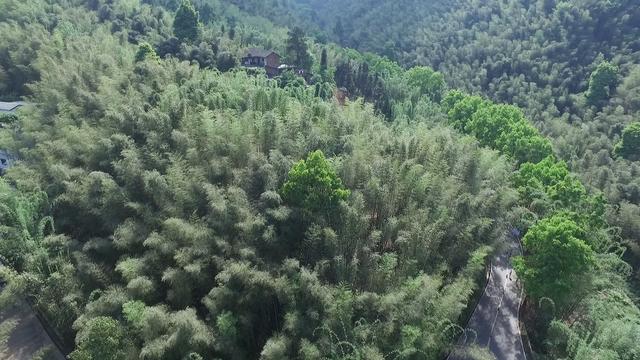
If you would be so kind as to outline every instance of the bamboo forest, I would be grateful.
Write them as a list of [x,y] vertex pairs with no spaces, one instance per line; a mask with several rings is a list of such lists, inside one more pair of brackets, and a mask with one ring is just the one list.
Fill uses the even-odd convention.
[[640,360],[640,4],[633,0],[0,0],[0,360],[541,360]]

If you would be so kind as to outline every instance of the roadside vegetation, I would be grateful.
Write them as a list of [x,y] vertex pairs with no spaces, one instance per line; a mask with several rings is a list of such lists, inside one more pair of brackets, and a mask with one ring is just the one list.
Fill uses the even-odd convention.
[[[580,86],[551,81],[526,104],[524,92],[499,89],[475,78],[480,71],[446,51],[462,70],[456,75],[446,62],[384,53],[402,62],[320,41],[330,37],[312,26],[306,29],[292,26],[305,17],[268,20],[254,8],[217,1],[37,1],[0,0],[0,61],[0,99],[11,100],[21,97],[30,103],[0,129],[0,146],[18,159],[0,180],[0,277],[7,285],[0,295],[0,306],[27,297],[42,312],[61,340],[72,348],[73,360],[158,359],[439,359],[448,353],[460,333],[460,321],[481,281],[487,260],[514,227],[523,232],[524,255],[513,262],[526,291],[525,319],[536,351],[548,359],[636,359],[640,351],[640,312],[635,288],[640,214],[637,195],[639,133],[636,121],[638,70],[618,57],[592,59],[594,65],[576,65]],[[269,79],[263,70],[239,66],[245,48],[274,49],[307,77],[290,71]],[[562,3],[554,13],[574,14],[574,7],[597,5]],[[540,111],[541,95],[558,98],[555,107]],[[461,5],[456,11],[441,8],[450,20],[472,11]],[[478,14],[466,22],[506,25]],[[472,358],[490,358],[482,349],[465,349]],[[544,10],[529,6],[530,17]],[[457,40],[477,44],[465,35]]]

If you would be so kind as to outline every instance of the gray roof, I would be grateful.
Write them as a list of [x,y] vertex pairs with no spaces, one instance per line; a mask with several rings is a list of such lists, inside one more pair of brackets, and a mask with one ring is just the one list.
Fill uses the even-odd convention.
[[25,103],[21,101],[16,101],[14,102],[0,102],[0,112],[10,112],[14,111],[19,107],[25,105]]
[[246,52],[246,57],[266,57],[273,53],[276,53],[272,50],[268,50],[257,48],[248,48]]

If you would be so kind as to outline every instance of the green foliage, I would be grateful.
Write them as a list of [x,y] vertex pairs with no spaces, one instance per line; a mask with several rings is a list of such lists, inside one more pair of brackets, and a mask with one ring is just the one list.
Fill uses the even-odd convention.
[[406,73],[408,85],[412,86],[418,89],[419,94],[427,96],[435,102],[440,102],[444,90],[445,84],[444,77],[441,73],[434,71],[430,68],[425,66],[420,66],[409,69]]
[[[107,317],[117,321],[126,341],[121,347],[127,356],[148,359],[217,358],[258,358],[261,354],[294,358],[300,354],[324,357],[340,354],[326,346],[336,339],[322,329],[341,330],[343,322],[361,357],[378,356],[401,348],[408,353],[440,355],[452,340],[446,326],[458,319],[476,285],[477,266],[474,251],[501,238],[516,192],[508,185],[512,166],[494,152],[482,148],[445,128],[432,126],[442,118],[436,105],[420,100],[420,121],[392,121],[377,114],[373,105],[355,99],[342,105],[315,95],[315,86],[278,87],[274,80],[237,71],[220,72],[166,56],[165,60],[134,62],[137,45],[123,43],[119,34],[111,34],[111,20],[102,29],[67,39],[55,58],[44,57],[40,69],[46,76],[33,86],[35,109],[15,124],[22,132],[7,131],[0,140],[24,159],[6,175],[20,190],[10,196],[47,193],[43,209],[25,223],[35,229],[39,219],[51,213],[56,216],[56,236],[47,227],[40,245],[23,249],[23,236],[15,237],[23,273],[12,276],[11,289],[29,295],[69,345],[79,333],[89,333],[92,319]],[[346,285],[357,299],[357,317],[331,310]],[[302,205],[325,213],[327,204],[332,212],[300,218]],[[419,282],[402,291],[408,294],[396,298],[398,287],[409,280]],[[360,71],[364,85],[376,77]],[[90,352],[77,343],[77,357]],[[101,54],[100,63],[85,54]],[[316,149],[333,156],[328,161]],[[413,303],[411,312],[406,312],[405,303]],[[301,192],[284,192],[288,186]]]
[[523,164],[514,176],[514,184],[519,190],[526,205],[538,200],[546,198],[552,201],[559,201],[562,208],[570,208],[581,203],[584,196],[586,196],[586,191],[584,187],[569,171],[565,163],[561,161],[557,161],[552,157],[548,157],[537,163],[527,163]]
[[144,342],[140,354],[140,359],[189,359],[210,358],[214,339],[211,331],[202,320],[198,319],[195,310],[189,308],[172,313],[161,307],[153,307],[144,311],[141,334]]
[[223,338],[230,339],[234,341],[237,335],[237,321],[231,312],[223,312],[217,317],[216,322],[216,326],[219,333]]
[[295,65],[297,68],[305,70],[309,72],[313,63],[313,59],[309,53],[304,32],[301,27],[296,27],[289,31],[286,43],[286,49],[287,59],[291,65]]
[[90,320],[77,335],[77,349],[69,356],[73,360],[118,360],[125,359],[125,352],[123,348],[126,341],[122,328],[118,321],[109,317],[97,317]]
[[200,27],[199,16],[190,0],[183,0],[175,15],[173,26],[173,33],[178,39],[184,42],[192,42],[196,41],[199,35]]
[[511,105],[496,105],[477,96],[470,96],[458,91],[450,91],[443,100],[443,107],[448,116],[450,124],[455,128],[476,137],[482,145],[494,148],[511,157],[521,163],[531,162],[536,163],[553,154],[551,144],[549,140],[540,135],[539,131],[528,122],[519,108]]
[[444,108],[448,116],[449,122],[453,127],[461,131],[470,132],[468,125],[475,113],[481,109],[488,107],[491,104],[479,96],[469,96],[457,90],[453,90],[448,93],[443,102]]
[[223,72],[225,72],[237,67],[238,63],[238,62],[237,58],[230,53],[226,52],[221,52],[218,56],[216,64],[217,69]]
[[628,125],[624,130],[622,134],[622,138],[620,142],[615,146],[614,150],[617,155],[625,158],[629,160],[640,160],[640,122],[635,122]]
[[3,319],[0,323],[0,353],[8,353],[8,344],[11,334],[17,325],[19,320],[12,318],[7,319]]
[[618,76],[618,67],[606,61],[602,61],[591,74],[589,80],[589,87],[586,96],[588,104],[595,106],[600,106],[609,99],[617,86],[619,81]]
[[577,223],[573,221],[571,215],[560,213],[541,220],[529,230],[523,239],[523,243],[527,256],[514,259],[514,267],[523,281],[528,294],[535,299],[546,297],[551,298],[559,306],[565,306],[569,303],[575,301],[580,279],[588,274],[595,261],[594,252],[585,241],[585,232]]
[[135,61],[138,62],[146,60],[158,61],[160,59],[151,45],[145,42],[146,43],[141,43],[138,47],[138,49],[135,55]]
[[308,154],[306,159],[301,160],[294,165],[288,175],[288,179],[284,184],[281,190],[281,194],[284,200],[293,206],[300,207],[311,213],[326,212],[334,211],[340,202],[348,198],[350,191],[344,188],[341,180],[337,175],[330,163],[326,160],[322,151],[317,150]]
[[146,307],[144,303],[140,301],[130,301],[122,305],[122,311],[123,315],[127,322],[135,327],[137,327],[141,325],[144,316],[144,312]]
[[[24,95],[30,94],[27,84],[37,81],[40,77],[40,73],[36,65],[38,58],[39,49],[50,40],[51,36],[45,28],[36,21],[20,23],[6,19],[0,21],[0,99],[10,101]],[[33,10],[15,0],[3,2],[3,8],[9,8],[20,9],[45,19],[47,16],[44,9]],[[57,11],[51,11],[50,16],[55,17]],[[8,11],[3,11],[8,17],[12,14]]]
[[306,84],[304,78],[300,77],[293,71],[287,70],[277,77],[276,80],[279,87],[284,88],[290,87],[293,88],[297,88],[304,87]]
[[[350,97],[362,97],[367,101],[371,101],[377,110],[388,117],[392,115],[392,100],[390,91],[387,87],[387,83],[383,80],[382,73],[374,72],[370,71],[370,61],[363,59],[358,59],[361,61],[355,61],[340,59],[337,64],[334,76],[334,80],[337,86],[346,89]],[[396,101],[402,101],[405,95],[403,93]],[[405,81],[399,77],[394,80]]]
[[[77,338],[75,356],[91,356],[91,335],[111,326],[125,358],[162,359],[332,358],[336,359],[439,358],[454,341],[456,325],[481,277],[489,246],[501,239],[514,212],[518,222],[531,227],[531,256],[523,259],[524,270],[548,262],[568,273],[543,291],[566,293],[568,287],[581,295],[562,321],[571,332],[550,330],[546,350],[552,358],[590,358],[602,355],[633,358],[638,314],[626,282],[633,270],[610,251],[618,249],[616,225],[629,245],[637,236],[639,185],[635,164],[611,158],[612,142],[636,116],[638,73],[631,68],[637,6],[629,0],[610,2],[457,2],[367,2],[309,1],[304,31],[317,36],[315,21],[337,26],[337,37],[354,48],[379,50],[379,55],[317,43],[295,29],[287,42],[287,31],[263,19],[265,15],[293,25],[300,3],[293,1],[195,1],[182,6],[174,1],[89,1],[85,6],[63,2],[4,0],[0,25],[0,95],[10,100],[25,93],[36,106],[25,109],[10,129],[0,132],[0,146],[20,155],[21,161],[8,174],[2,205],[0,251],[18,271],[1,271],[9,281],[0,298],[4,305],[16,296],[28,295],[69,345]],[[292,77],[278,83],[261,75],[234,70],[237,54],[250,45],[289,51],[292,61],[319,72],[313,88]],[[621,86],[599,113],[588,107],[580,93],[601,51],[620,65]],[[558,257],[580,262],[565,251],[593,249],[594,266],[581,277],[564,268]],[[143,43],[154,44],[164,61],[134,61]],[[349,100],[342,106],[331,100],[334,84],[347,89]],[[453,90],[441,100],[445,77],[449,86],[491,96],[492,101]],[[559,162],[538,130],[552,136]],[[439,125],[448,120],[460,133],[477,136],[476,141]],[[605,206],[604,197],[586,195],[598,188],[615,207]],[[57,235],[43,218],[55,214]],[[414,69],[406,73],[391,57]],[[574,210],[554,223],[558,211]],[[172,11],[177,9],[174,35],[171,28]],[[468,356],[487,357],[475,348]],[[567,242],[540,241],[550,236]],[[206,26],[199,28],[198,12]]]
[[[444,75],[448,86],[476,95],[483,95],[495,102],[517,105],[536,128],[550,138],[557,157],[563,160],[582,180],[586,188],[601,191],[612,207],[627,203],[640,206],[640,182],[636,167],[615,159],[614,143],[620,139],[621,125],[636,121],[640,115],[640,82],[636,41],[640,34],[637,22],[640,10],[634,0],[598,1],[517,0],[495,1],[402,1],[379,1],[373,6],[371,1],[310,0],[303,3],[296,1],[233,1],[246,11],[266,16],[278,23],[291,26],[304,24],[309,33],[319,33],[345,46],[397,60],[403,67],[429,66]],[[416,106],[397,98],[403,88],[392,80],[385,82],[385,91],[395,118],[407,113],[407,119],[414,119]],[[628,226],[623,226],[624,241],[631,244],[630,250],[639,248],[637,237],[628,237],[632,229]],[[639,250],[626,252],[633,257],[634,268],[640,269]],[[336,81],[339,86],[345,86],[353,97],[362,96],[344,83]],[[611,225],[618,226],[632,223],[627,220],[622,224],[614,214]],[[538,138],[533,138],[538,147],[543,147]],[[460,130],[464,124],[455,124]]]
[[496,147],[516,160],[520,163],[536,163],[548,157],[554,156],[551,142],[545,137],[541,136],[538,130],[526,120],[522,117],[516,117],[515,121],[509,124],[507,128],[502,133],[496,143]]
[[18,119],[18,115],[14,113],[0,113],[0,128],[9,127],[16,123]]
[[321,53],[320,66],[320,71],[325,77],[327,69],[328,65],[327,51],[326,48],[323,48]]
[[602,354],[617,359],[633,359],[640,350],[638,343],[638,337],[640,325],[637,321],[639,314],[631,299],[625,293],[614,291],[599,292],[588,300],[585,304],[596,317],[598,321],[590,324],[580,319],[577,323],[570,324],[557,320],[552,321],[549,327],[547,348],[552,357],[578,359],[585,357],[598,356]]
[[457,348],[453,350],[452,354],[456,359],[467,360],[496,360],[495,356],[486,348],[475,345],[471,346],[462,348]]
[[21,272],[25,267],[31,255],[41,246],[44,238],[53,226],[52,219],[46,215],[47,205],[47,195],[42,191],[22,192],[16,190],[5,180],[0,178],[0,236],[2,240],[0,244],[0,254],[4,263]]

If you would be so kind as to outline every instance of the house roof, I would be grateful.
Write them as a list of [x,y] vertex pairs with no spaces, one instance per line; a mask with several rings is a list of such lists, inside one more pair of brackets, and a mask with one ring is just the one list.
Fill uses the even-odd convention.
[[257,48],[248,48],[246,52],[246,56],[249,57],[266,57],[273,53],[277,55],[279,55],[272,50],[268,50]]
[[21,101],[17,101],[15,102],[0,102],[0,112],[10,112],[14,111],[19,107],[25,105],[25,103]]

